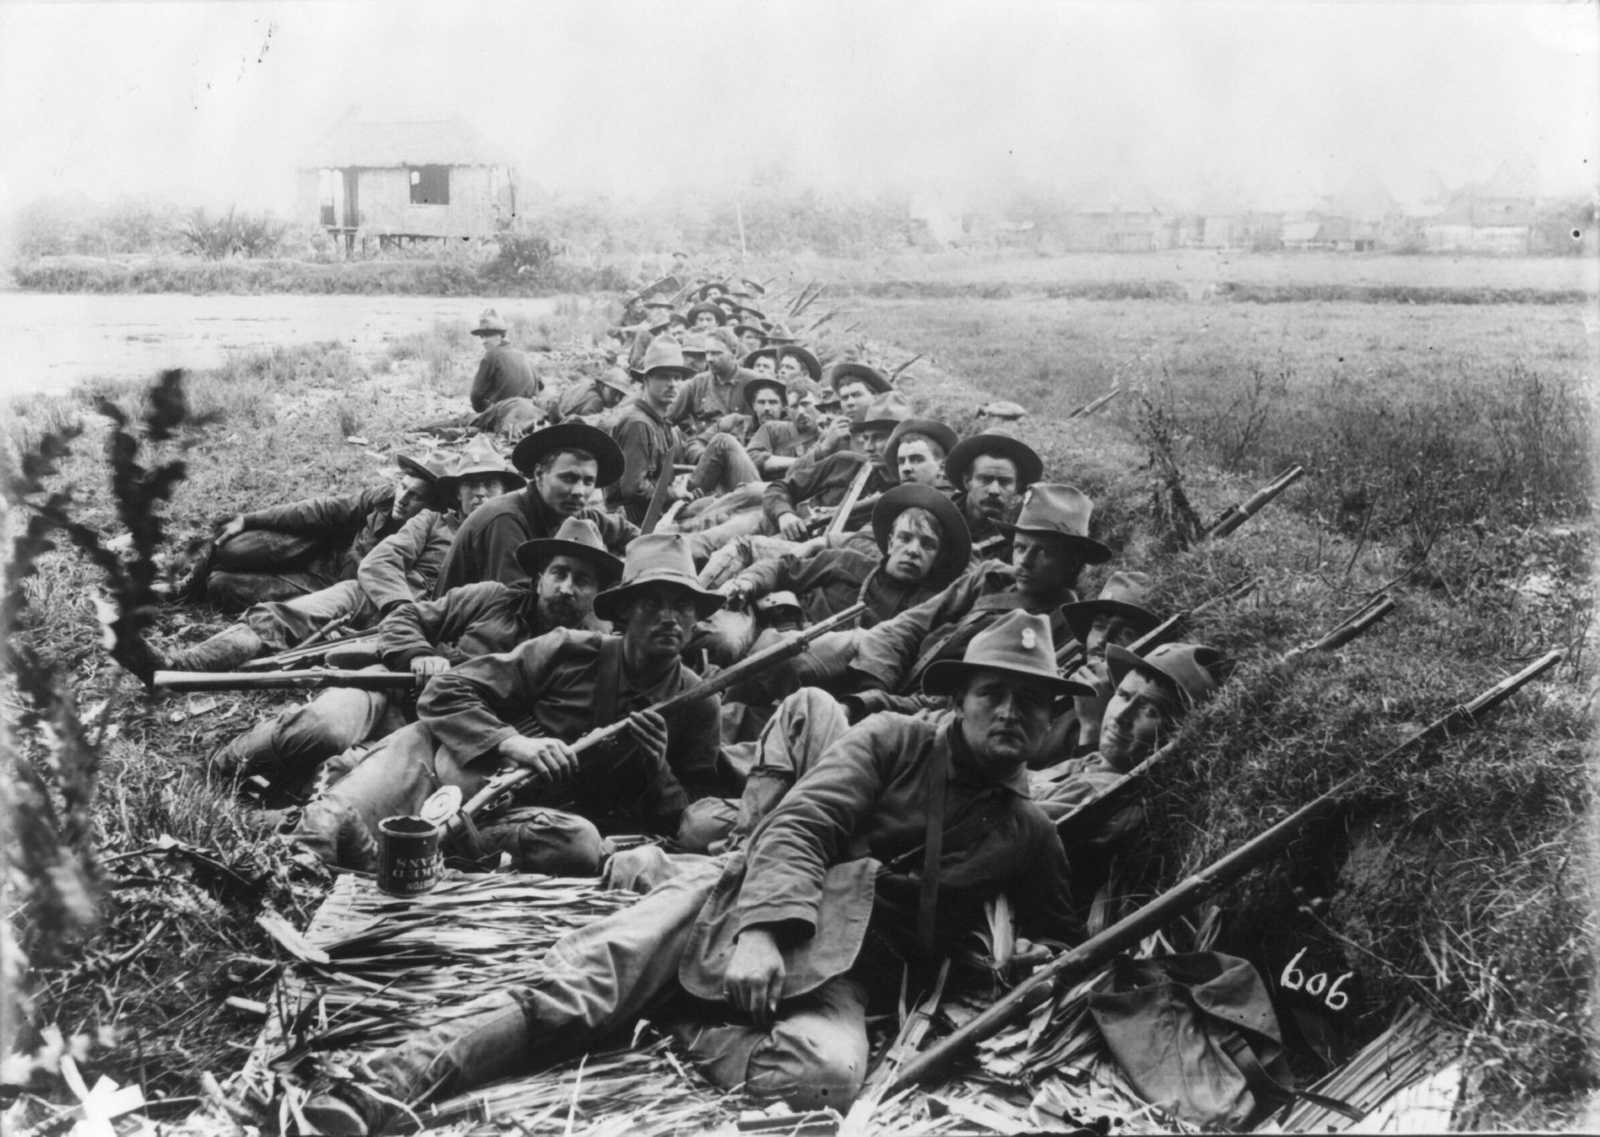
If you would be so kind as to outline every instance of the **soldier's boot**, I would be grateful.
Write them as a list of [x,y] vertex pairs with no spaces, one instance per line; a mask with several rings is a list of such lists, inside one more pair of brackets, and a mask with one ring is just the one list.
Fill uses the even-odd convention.
[[270,782],[276,780],[281,772],[282,763],[277,752],[276,733],[277,717],[268,717],[258,721],[248,730],[236,736],[213,751],[208,760],[206,773],[209,777],[222,781],[238,781],[259,776]]
[[383,1131],[392,1120],[408,1131],[398,1106],[414,1107],[426,1100],[443,1097],[523,1071],[530,1066],[530,1030],[521,1004],[510,992],[498,992],[473,1001],[446,1020],[393,1047],[364,1064],[371,1077],[331,1084],[315,1089],[301,1108],[307,1121],[321,1134],[358,1135]]
[[246,625],[234,624],[197,645],[171,654],[166,659],[167,669],[181,671],[229,671],[261,654],[266,645],[260,634]]

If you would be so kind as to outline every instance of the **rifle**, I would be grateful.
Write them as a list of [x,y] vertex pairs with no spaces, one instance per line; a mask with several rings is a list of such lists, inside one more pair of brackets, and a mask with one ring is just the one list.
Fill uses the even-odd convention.
[[[709,677],[687,690],[650,706],[647,710],[662,715],[738,684],[768,667],[803,652],[815,638],[851,623],[867,609],[865,603],[858,602],[825,619],[804,629],[799,636],[772,645]],[[532,769],[517,766],[494,776],[462,806],[461,810],[446,823],[446,837],[459,831],[467,818],[482,812],[490,803],[536,776]],[[612,740],[627,730],[627,719],[623,718],[613,723],[593,729],[571,744],[572,753],[580,754]]]
[[1108,392],[1073,410],[1065,418],[1069,420],[1088,416],[1118,396],[1123,389],[1119,386],[1114,386]]
[[865,1133],[870,1116],[882,1101],[890,1080],[901,1066],[916,1055],[939,1007],[950,968],[950,960],[946,957],[941,964],[932,990],[905,1018],[899,1031],[869,1076],[839,1128],[842,1137]]
[[672,449],[664,458],[653,489],[651,498],[641,524],[641,533],[652,533],[666,506],[672,484],[676,476],[675,467],[682,453],[682,443],[674,445]]
[[1203,531],[1203,538],[1210,539],[1229,535],[1288,488],[1305,473],[1304,466],[1295,465],[1283,473],[1244,502],[1229,507]]
[[857,470],[844,497],[833,513],[825,518],[808,519],[807,532],[831,539],[842,534],[848,530],[851,515],[861,501],[862,494],[875,466],[875,462],[867,458]]
[[[1173,740],[1152,753],[1096,795],[1056,821],[1058,831],[1064,832],[1073,827],[1094,828],[1115,811],[1152,770],[1169,759],[1176,749],[1178,740]],[[1385,595],[1369,603],[1318,639],[1293,649],[1278,659],[1281,665],[1311,651],[1332,651],[1348,643],[1379,621],[1395,607],[1394,601]],[[1143,641],[1137,641],[1128,649],[1142,655],[1139,645]]]
[[[1191,609],[1178,612],[1128,645],[1128,650],[1141,657],[1159,645],[1177,640],[1193,618],[1221,604],[1247,595],[1259,585],[1260,577],[1247,577],[1227,586],[1220,592]],[[1069,675],[1087,660],[1080,643],[1070,642],[1057,650],[1057,666],[1063,675]]]
[[364,634],[314,642],[309,639],[297,647],[272,655],[249,660],[240,665],[240,670],[253,672],[285,669],[324,658],[328,652],[336,649],[349,649],[368,648],[375,651],[379,641],[379,633],[373,632]]
[[293,671],[251,671],[197,672],[162,670],[154,671],[150,688],[174,691],[257,690],[295,690],[346,687],[368,690],[406,690],[418,686],[423,678],[410,672],[313,668]]
[[1252,839],[1191,876],[1101,932],[1060,955],[976,1017],[903,1067],[889,1084],[888,1093],[922,1082],[942,1073],[965,1052],[1003,1029],[1014,1017],[1025,1014],[1058,989],[1082,982],[1116,956],[1171,920],[1230,885],[1290,846],[1310,825],[1334,814],[1345,795],[1373,771],[1406,751],[1474,724],[1489,710],[1563,658],[1561,651],[1553,651],[1466,703],[1455,706],[1444,715]]

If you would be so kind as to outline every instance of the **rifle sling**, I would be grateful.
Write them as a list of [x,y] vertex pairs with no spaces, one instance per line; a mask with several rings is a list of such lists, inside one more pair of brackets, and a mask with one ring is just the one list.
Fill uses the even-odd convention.
[[[1315,1092],[1295,1089],[1276,1080],[1260,1064],[1244,1035],[1237,1030],[1227,1029],[1220,1039],[1223,1050],[1234,1062],[1258,1104],[1274,1108],[1297,1099],[1303,1099],[1321,1108],[1335,1112],[1353,1121],[1363,1121],[1367,1113],[1343,1100]],[[1218,1018],[1207,1019],[1207,1031],[1220,1031]]]

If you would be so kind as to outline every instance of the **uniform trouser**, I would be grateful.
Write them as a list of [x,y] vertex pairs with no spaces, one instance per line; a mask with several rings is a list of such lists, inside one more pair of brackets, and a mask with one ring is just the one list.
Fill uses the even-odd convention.
[[468,423],[472,428],[486,433],[497,434],[509,441],[515,441],[543,425],[547,417],[544,408],[533,399],[522,397],[513,397],[498,401],[473,417]]
[[525,984],[471,1002],[450,1020],[368,1061],[383,1093],[414,1104],[427,1096],[443,1096],[587,1051],[654,1007],[710,1081],[727,1089],[741,1086],[756,1096],[784,1098],[797,1108],[847,1107],[862,1085],[868,1056],[864,986],[848,973],[830,980],[814,992],[782,1003],[772,1027],[759,1029],[723,1003],[692,1000],[677,987],[677,975],[695,920],[720,876],[722,862],[713,858],[685,858],[678,871],[632,906],[567,934],[547,952]]
[[[432,738],[420,724],[411,724],[382,739],[349,773],[307,804],[290,836],[330,864],[375,872],[378,862],[377,829],[383,818],[416,813],[427,797],[444,785],[457,785],[468,799],[488,781],[484,774],[465,769],[435,750]],[[468,850],[473,856],[509,852],[517,869],[565,875],[598,875],[606,847],[596,826],[584,817],[559,809],[527,806],[514,808],[477,827]]]
[[[822,754],[849,726],[844,710],[834,698],[818,688],[803,688],[785,699],[763,729],[751,756],[740,800],[709,798],[690,803],[679,826],[678,843],[690,852],[706,852],[718,842],[742,840]],[[635,854],[624,853],[612,858],[614,864]],[[620,864],[610,871],[625,871]]]
[[215,775],[239,777],[263,776],[276,783],[296,785],[311,777],[323,763],[365,741],[387,735],[405,725],[403,712],[391,693],[350,688],[333,688],[320,692],[313,700],[260,721],[216,751],[210,758]]
[[743,486],[762,483],[761,475],[742,444],[732,435],[719,432],[710,439],[688,482],[689,488],[708,496],[723,495]]
[[362,626],[377,615],[377,610],[356,580],[345,580],[303,595],[280,601],[271,601],[254,604],[241,615],[240,621],[251,627],[271,649],[281,650],[294,646],[333,620],[348,617],[353,625]]
[[299,571],[254,572],[213,571],[205,579],[205,596],[208,603],[223,611],[235,611],[256,603],[288,599],[329,587],[339,582],[338,577],[327,570],[313,568]]

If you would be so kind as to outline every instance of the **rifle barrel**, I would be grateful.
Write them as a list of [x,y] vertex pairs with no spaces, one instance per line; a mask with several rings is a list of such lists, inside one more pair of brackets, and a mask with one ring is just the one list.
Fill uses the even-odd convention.
[[1210,538],[1229,535],[1288,488],[1304,474],[1304,466],[1296,465],[1287,470],[1244,502],[1230,507],[1223,515],[1204,535]]
[[1292,843],[1309,824],[1333,813],[1346,793],[1370,772],[1410,748],[1471,722],[1561,659],[1563,653],[1554,650],[1467,703],[1458,706],[1258,835],[1088,940],[1067,951],[925,1053],[905,1065],[888,1088],[889,1093],[940,1074],[966,1050],[998,1032],[1012,1018],[1058,987],[1082,981],[1121,951],[1138,943],[1146,935],[1240,878]]
[[285,690],[348,687],[367,690],[403,690],[418,686],[419,677],[410,672],[316,668],[296,671],[267,671],[197,672],[162,670],[154,671],[150,686],[154,689],[177,691],[251,690]]
[[[860,601],[811,626],[798,637],[780,642],[752,655],[681,692],[649,707],[649,711],[664,715],[690,703],[725,690],[773,663],[804,651],[809,643],[823,633],[832,631],[854,621],[866,610],[866,604]],[[447,822],[446,831],[451,834],[461,827],[463,815],[469,817],[506,792],[533,778],[535,771],[519,766],[492,778],[464,804],[458,814]],[[583,753],[621,734],[628,726],[624,718],[614,723],[595,728],[572,743],[570,748],[575,753]]]

